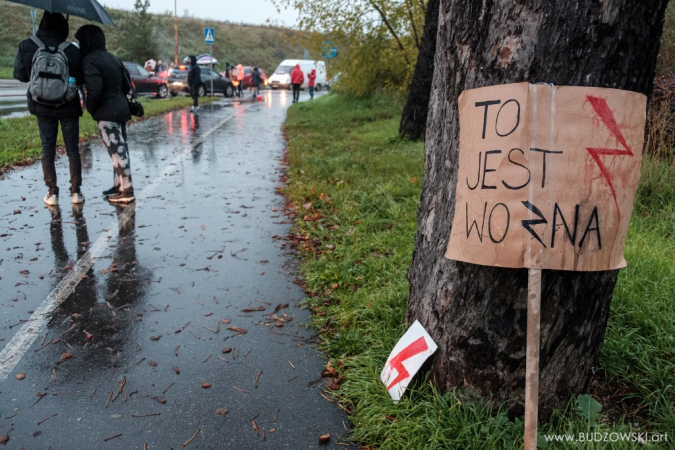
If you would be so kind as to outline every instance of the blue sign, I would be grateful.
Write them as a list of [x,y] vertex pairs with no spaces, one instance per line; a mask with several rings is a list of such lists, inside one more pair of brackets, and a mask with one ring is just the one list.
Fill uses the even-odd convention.
[[204,39],[205,43],[209,44],[213,44],[215,39],[214,38],[215,34],[214,33],[214,28],[205,28],[204,31]]
[[325,59],[332,59],[336,57],[338,53],[338,49],[337,46],[334,46],[330,47],[331,42],[330,41],[326,41],[324,45],[322,45],[322,57]]

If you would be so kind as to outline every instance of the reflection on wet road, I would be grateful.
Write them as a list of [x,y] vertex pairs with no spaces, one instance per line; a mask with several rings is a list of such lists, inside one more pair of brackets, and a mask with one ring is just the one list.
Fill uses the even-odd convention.
[[[110,186],[113,172],[105,148],[95,142],[83,150],[84,193],[87,199],[83,207],[74,207],[63,194],[60,207],[48,208],[41,201],[45,190],[39,165],[7,173],[0,183],[0,434],[11,437],[7,448],[101,449],[179,448],[194,435],[187,448],[218,449],[301,449],[319,448],[318,436],[329,433],[333,444],[345,436],[346,414],[320,396],[322,362],[312,345],[312,332],[304,328],[309,313],[297,307],[303,292],[294,284],[287,246],[279,237],[289,233],[289,220],[282,214],[283,199],[275,194],[285,144],[280,129],[288,104],[286,92],[267,92],[263,103],[225,102],[203,108],[199,116],[180,110],[130,127],[129,134],[134,183],[139,202],[128,206],[111,206],[99,194]],[[61,157],[56,164],[62,193],[66,192],[67,160]]]

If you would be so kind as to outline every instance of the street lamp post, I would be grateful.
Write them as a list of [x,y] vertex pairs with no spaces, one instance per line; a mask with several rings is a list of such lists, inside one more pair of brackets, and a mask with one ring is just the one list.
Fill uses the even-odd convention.
[[174,65],[178,67],[178,37],[177,16],[177,0],[174,0],[174,24],[175,44]]

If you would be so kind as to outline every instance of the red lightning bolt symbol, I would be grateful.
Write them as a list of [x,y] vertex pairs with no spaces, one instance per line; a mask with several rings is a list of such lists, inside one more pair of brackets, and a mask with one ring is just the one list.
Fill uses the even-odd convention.
[[406,360],[414,356],[427,350],[428,346],[423,336],[419,338],[403,350],[390,361],[389,365],[397,371],[397,377],[391,382],[387,388],[387,391],[403,380],[409,377],[409,373],[402,363]]
[[612,176],[602,160],[600,159],[600,155],[616,155],[620,156],[625,155],[630,156],[634,155],[622,134],[617,124],[613,113],[607,104],[605,99],[591,96],[586,97],[597,115],[608,129],[621,145],[625,149],[595,148],[586,148],[597,164],[602,174],[607,180],[608,184],[617,207],[619,219],[621,215],[613,182]]

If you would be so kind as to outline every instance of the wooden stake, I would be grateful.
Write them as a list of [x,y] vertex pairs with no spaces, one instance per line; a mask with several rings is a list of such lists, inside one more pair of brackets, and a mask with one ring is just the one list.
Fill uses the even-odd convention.
[[527,333],[526,348],[526,374],[525,397],[525,417],[524,450],[536,450],[537,446],[538,389],[539,373],[540,331],[541,282],[541,269],[528,269]]

